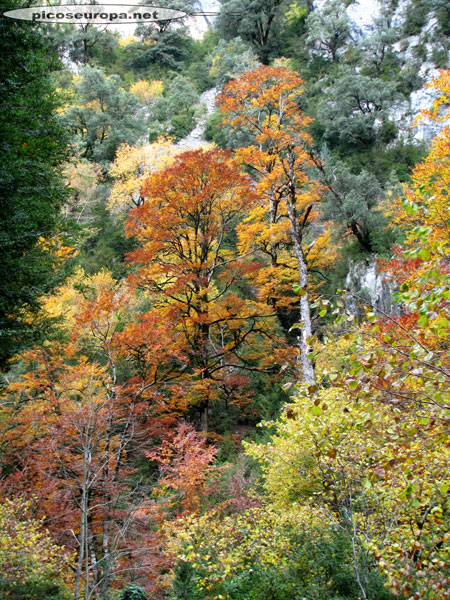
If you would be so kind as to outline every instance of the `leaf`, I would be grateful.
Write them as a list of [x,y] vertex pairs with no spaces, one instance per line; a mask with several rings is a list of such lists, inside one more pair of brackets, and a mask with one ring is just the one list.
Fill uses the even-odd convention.
[[445,496],[447,495],[450,489],[450,483],[443,483],[439,488],[440,493]]
[[306,289],[297,284],[295,284],[294,286],[293,284],[293,289],[294,293],[300,297],[302,297],[306,295]]
[[404,493],[406,496],[410,496],[413,492],[413,485],[411,483],[404,489]]
[[418,319],[418,323],[419,327],[425,327],[428,325],[429,321],[428,317],[425,314]]
[[320,416],[322,413],[321,408],[317,405],[313,405],[310,410],[313,415],[316,416]]

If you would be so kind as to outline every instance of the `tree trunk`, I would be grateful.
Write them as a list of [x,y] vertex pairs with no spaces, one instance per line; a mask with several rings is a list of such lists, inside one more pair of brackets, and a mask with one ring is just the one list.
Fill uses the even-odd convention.
[[[208,366],[209,367],[208,343],[209,339],[209,324],[205,323],[200,325],[201,347],[201,353],[203,370],[202,371],[202,379],[207,380],[211,378]],[[210,406],[209,389],[203,402],[203,410],[201,416],[201,431],[206,434],[208,431],[208,414]],[[207,304],[201,313],[204,315],[208,313]]]
[[[111,444],[113,429],[112,408],[115,404],[116,396],[116,389],[117,377],[116,366],[109,347],[108,346],[109,361],[111,369],[112,381],[111,389],[108,392],[109,408],[109,412],[107,424],[104,455],[103,458],[103,471],[102,475],[103,487],[105,491],[104,500],[104,511],[102,523],[102,543],[101,596],[103,600],[107,600],[109,596],[109,590],[111,582],[111,564],[112,560],[111,551],[110,511],[112,506],[112,494],[111,487],[115,482],[120,466],[124,439],[122,437],[119,451],[116,457],[116,463],[114,471],[110,474]],[[127,426],[122,434],[124,437],[128,428]]]
[[315,383],[316,379],[315,375],[314,364],[308,356],[311,350],[308,340],[312,335],[311,317],[310,304],[307,291],[308,281],[308,274],[306,262],[303,253],[300,236],[296,224],[296,220],[291,219],[291,209],[288,204],[289,214],[291,221],[291,229],[299,271],[299,284],[304,293],[300,299],[300,315],[302,324],[301,335],[299,336],[300,358],[303,378],[306,383],[310,385]]
[[[109,521],[108,517],[105,517],[103,525],[103,532],[102,555],[102,575],[101,594],[103,599],[107,600],[109,593],[111,573],[111,566],[110,543]],[[109,507],[107,505],[104,510],[108,511]]]
[[86,525],[87,523],[88,499],[88,479],[89,473],[87,452],[83,451],[83,476],[81,490],[80,515],[80,524],[79,545],[74,594],[74,600],[79,600],[80,596],[80,590],[85,554],[87,535]]
[[[95,544],[93,524],[92,519],[92,515],[88,515],[87,525],[88,531],[87,542],[88,546],[92,572],[93,577],[92,582],[93,589],[96,589],[99,581],[98,563],[97,558],[95,551]],[[95,592],[94,597],[97,598],[98,596],[97,592]]]
[[84,542],[85,536],[84,503],[84,490],[83,492],[81,506],[80,530],[79,539],[78,559],[77,564],[74,596],[74,600],[79,600],[80,594],[80,589],[81,577],[83,568],[84,556],[84,550],[85,546]]
[[[294,243],[294,247],[297,260],[299,277],[299,283],[302,293],[300,300],[300,314],[302,326],[301,333],[299,337],[300,357],[303,378],[306,383],[310,385],[316,383],[314,364],[308,356],[311,350],[311,348],[307,340],[312,337],[311,315],[310,306],[307,289],[308,283],[308,273],[306,261],[303,253],[302,242],[302,232],[299,225],[296,207],[296,201],[295,178],[293,171],[293,162],[290,166],[290,182],[286,202],[291,228],[291,235]],[[309,211],[308,208],[303,222],[306,222]]]
[[202,412],[201,417],[201,429],[202,433],[206,434],[208,431],[208,418],[209,402],[205,401]]
[[84,38],[83,39],[83,48],[82,59],[83,65],[87,65],[89,61],[89,50],[88,41],[86,37]]

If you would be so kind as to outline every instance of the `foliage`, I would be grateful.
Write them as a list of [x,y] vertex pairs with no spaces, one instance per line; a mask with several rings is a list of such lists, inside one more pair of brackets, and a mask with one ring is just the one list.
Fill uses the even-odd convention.
[[170,508],[175,509],[177,513],[190,513],[197,512],[200,508],[210,490],[208,479],[218,472],[218,468],[212,464],[217,453],[217,449],[213,446],[206,446],[206,440],[196,433],[193,427],[185,423],[180,423],[175,430],[173,438],[169,440],[165,440],[161,446],[145,453],[149,459],[158,463],[162,478],[153,492],[159,496],[167,496],[169,490],[173,490],[172,499],[169,495]]
[[4,598],[15,600],[38,600],[44,596],[49,600],[64,600],[68,598],[64,575],[60,574],[68,571],[68,558],[63,554],[63,549],[54,544],[48,532],[42,527],[42,523],[31,516],[31,503],[26,501],[22,498],[4,499],[0,507],[0,538],[1,542],[0,555],[0,589]]
[[[8,402],[2,406],[3,437],[8,446],[3,448],[2,463],[7,467],[5,475],[10,489],[23,493],[34,492],[38,498],[40,510],[53,516],[50,524],[54,537],[77,552],[73,565],[75,572],[75,598],[79,598],[84,588],[88,592],[99,588],[104,598],[108,595],[114,572],[127,572],[129,554],[133,551],[135,538],[144,539],[150,517],[135,518],[139,504],[133,507],[133,501],[140,500],[139,490],[127,487],[134,470],[127,459],[137,446],[144,451],[157,436],[174,422],[174,414],[183,414],[184,400],[173,398],[170,408],[154,388],[161,379],[166,387],[181,358],[181,350],[168,337],[169,323],[160,316],[149,314],[135,326],[131,318],[124,328],[125,313],[134,307],[126,289],[120,288],[106,271],[89,278],[80,270],[74,279],[48,300],[47,311],[54,316],[64,316],[60,340],[29,351],[22,358],[22,374],[9,387]],[[147,541],[149,559],[156,568],[158,561],[158,535]],[[149,331],[158,342],[149,349],[141,339],[149,340]],[[14,431],[7,426],[12,418],[15,424]]]
[[110,193],[110,186],[103,180],[96,188],[92,204],[89,211],[89,223],[85,225],[80,236],[79,249],[76,259],[77,263],[88,273],[92,275],[103,269],[109,270],[117,280],[126,276],[125,254],[134,248],[132,240],[127,240],[124,230],[124,214],[113,214],[107,209],[108,197]]
[[381,209],[381,203],[384,193],[376,177],[363,169],[358,174],[352,173],[344,163],[328,157],[324,162],[323,172],[326,180],[329,184],[329,191],[324,206],[324,215],[336,225],[341,224],[344,228],[345,233],[354,235],[362,249],[367,252],[376,252],[381,253],[392,246],[392,240],[387,228],[387,220]]
[[[5,213],[2,293],[4,360],[21,349],[5,376],[0,398],[0,495],[10,499],[0,506],[0,595],[14,599],[182,600],[393,600],[444,600],[449,597],[449,282],[449,72],[443,71],[432,83],[438,98],[424,117],[444,127],[426,152],[397,120],[411,91],[419,88],[431,62],[447,65],[449,12],[444,0],[383,1],[372,25],[360,30],[350,19],[350,1],[224,0],[216,25],[202,40],[191,39],[185,19],[142,25],[128,38],[89,25],[38,27],[50,40],[47,46],[32,24],[2,23],[4,112],[0,115]],[[377,269],[396,301],[387,314],[366,305],[363,296],[342,291],[349,256],[377,252]],[[207,136],[221,146],[181,153],[174,143],[194,129],[199,93],[218,85],[220,109],[208,121]],[[47,49],[54,44],[68,66],[85,65],[78,76],[66,69],[50,75],[59,89],[54,93],[45,72],[60,67]],[[72,249],[63,247],[59,214],[74,222]],[[65,122],[80,154],[68,164],[61,122]],[[161,0],[159,5],[194,12],[201,8],[193,0]],[[82,265],[64,285],[61,277],[70,255]],[[353,235],[353,245],[336,250]],[[26,497],[36,504],[34,519]]]
[[[172,600],[222,598],[226,600],[239,600],[245,598],[257,600],[287,600],[296,597],[356,599],[360,597],[355,582],[349,558],[349,545],[341,534],[333,531],[330,520],[323,510],[307,506],[292,505],[281,510],[270,504],[224,518],[220,513],[210,513],[198,518],[190,517],[170,527],[168,548],[178,559],[171,573],[171,592],[169,596]],[[378,591],[380,600],[389,597],[381,588],[380,584],[373,578],[372,589]]]
[[151,82],[144,80],[139,80],[130,86],[130,92],[135,95],[142,104],[148,105],[154,102],[154,100],[162,95],[164,87],[163,82],[159,80],[155,80]]
[[122,593],[119,600],[146,600],[145,590],[140,586],[133,584],[128,584]]
[[[400,405],[389,404],[374,381],[370,393],[364,393],[364,386],[372,374],[367,368],[357,381],[357,405],[348,389],[355,389],[353,371],[347,379],[336,384],[333,390],[324,389],[311,399],[303,390],[294,403],[286,406],[284,415],[270,444],[250,447],[249,451],[263,461],[268,492],[274,503],[283,508],[294,503],[307,503],[312,497],[315,505],[325,509],[335,524],[352,543],[354,568],[361,588],[368,598],[369,575],[373,553],[393,592],[402,592],[406,598],[416,593],[418,598],[434,598],[432,586],[444,593],[448,576],[446,541],[448,536],[446,468],[448,448],[444,442],[444,430],[441,425],[428,426],[432,419]],[[422,586],[415,570],[420,570],[426,581]],[[352,360],[346,368],[358,369],[357,361]]]
[[[324,229],[305,247],[312,219],[318,219],[320,191],[318,183],[309,177],[308,168],[312,164],[305,148],[312,141],[306,130],[311,121],[298,107],[297,102],[303,91],[303,80],[294,72],[282,67],[261,67],[230,82],[219,97],[220,110],[226,115],[225,121],[233,128],[247,130],[252,138],[250,144],[237,150],[236,158],[251,168],[257,181],[256,189],[262,200],[257,204],[239,229],[240,247],[247,252],[256,248],[265,256],[266,262],[256,275],[256,279],[262,299],[273,305],[283,302],[283,294],[295,281],[296,291],[300,297],[301,334],[299,340],[302,375],[310,383],[314,383],[314,367],[309,357],[309,341],[312,335],[308,281],[308,262],[321,262],[327,258],[323,248],[328,245],[329,233]],[[292,303],[292,296],[288,300],[288,305]]]
[[[448,413],[448,306],[448,283],[446,253],[448,233],[445,221],[448,210],[448,145],[449,129],[447,125],[433,141],[428,155],[414,168],[410,186],[405,186],[403,198],[394,204],[395,215],[394,220],[406,233],[405,248],[398,248],[391,261],[382,263],[383,268],[401,288],[394,298],[404,306],[402,315],[396,318],[378,319],[370,314],[371,325],[368,330],[375,348],[355,362],[355,372],[361,372],[354,390],[360,398],[375,393],[385,403],[399,413],[401,434],[394,438],[392,476],[388,475],[390,468],[385,465],[382,485],[398,491],[400,518],[398,528],[393,530],[392,539],[380,556],[381,567],[388,575],[391,586],[405,595],[415,594],[417,598],[434,598],[437,589],[441,598],[446,596],[448,587],[448,553],[446,546],[449,533],[447,487],[448,473],[446,469],[448,446],[445,441]],[[448,109],[450,72],[443,71],[430,85],[437,89],[439,95],[432,109],[425,116],[446,121],[449,115]],[[374,367],[368,366],[375,355]],[[418,576],[419,571],[424,583]]]
[[131,211],[127,221],[127,235],[135,236],[141,247],[128,256],[138,268],[129,278],[132,284],[148,291],[153,306],[174,323],[174,333],[188,349],[189,362],[186,374],[190,380],[188,400],[202,412],[203,428],[207,427],[208,410],[219,400],[226,405],[246,402],[242,390],[248,380],[243,375],[246,369],[255,369],[263,353],[259,345],[263,339],[269,343],[276,338],[269,308],[257,302],[240,298],[232,288],[252,266],[239,255],[226,241],[235,224],[256,200],[249,178],[239,172],[238,164],[225,151],[213,149],[186,152],[176,157],[172,165],[150,177],[142,189],[144,203]]
[[[396,98],[395,85],[389,82],[355,73],[353,69],[342,66],[338,77],[329,93],[324,99],[318,111],[318,116],[323,122],[325,126],[324,138],[332,147],[338,144],[363,147],[371,144],[384,135],[383,125],[387,122],[387,109],[391,107]],[[392,140],[395,136],[395,126],[390,135]]]
[[190,44],[185,27],[177,28],[169,24],[166,27],[166,22],[160,22],[161,25],[159,29],[138,28],[136,32],[142,39],[141,43],[131,44],[127,49],[127,66],[139,72],[147,71],[154,63],[165,69],[180,71],[188,55]]
[[365,75],[370,73],[376,76],[387,74],[391,71],[399,68],[399,58],[394,51],[394,45],[400,38],[400,28],[395,22],[393,18],[393,10],[387,7],[382,7],[380,16],[375,18],[372,32],[362,38],[358,43],[358,49],[361,53],[361,60]]
[[308,34],[306,41],[311,49],[332,62],[337,62],[345,46],[346,42],[350,39],[350,21],[346,11],[346,2],[342,0],[332,0],[323,5],[320,9],[317,9],[310,13],[306,21],[306,25]]
[[[204,34],[202,38],[193,40],[191,44],[186,62],[187,65],[183,71],[184,75],[193,83],[199,93],[206,91],[215,86],[215,79],[210,75],[211,57],[217,44],[219,39],[216,31],[210,27]],[[205,18],[209,21],[208,17]]]
[[63,214],[70,218],[77,224],[88,224],[93,218],[93,206],[95,203],[96,195],[102,176],[99,166],[84,159],[68,163],[65,167],[63,173],[66,179],[70,192],[70,197],[63,209]]
[[[274,503],[283,507],[294,502],[306,503],[311,497],[318,506],[326,509],[337,525],[352,541],[354,561],[364,553],[367,561],[358,567],[358,583],[367,598],[367,568],[373,555],[394,594],[425,600],[448,596],[448,540],[450,535],[448,513],[448,446],[446,433],[448,425],[448,280],[446,254],[448,239],[445,215],[448,210],[448,126],[432,143],[429,154],[414,170],[411,187],[405,186],[405,196],[395,204],[395,219],[405,231],[405,248],[398,247],[392,260],[381,262],[382,269],[401,287],[394,297],[403,306],[400,316],[377,314],[366,308],[367,323],[347,333],[339,361],[321,363],[319,379],[320,387],[300,388],[297,400],[287,406],[271,443],[250,446],[249,452],[264,464],[267,490]],[[448,70],[432,83],[441,93],[428,117],[448,119],[448,110],[439,116],[439,107],[448,105]],[[354,318],[339,300],[335,312],[338,325],[349,327]],[[325,316],[329,302],[320,299],[321,316]]]
[[234,148],[235,146],[236,137],[230,129],[230,128],[223,124],[223,115],[217,108],[210,116],[207,121],[205,132],[205,138],[206,140],[215,144],[223,149]]
[[[2,100],[0,115],[0,159],[1,163],[0,196],[1,217],[0,232],[0,243],[2,251],[2,266],[0,278],[0,365],[3,369],[11,356],[39,338],[49,327],[39,317],[40,297],[52,290],[65,276],[63,267],[64,258],[62,228],[58,213],[66,198],[63,181],[59,170],[68,157],[67,137],[55,113],[61,103],[50,82],[49,71],[58,67],[58,62],[43,37],[26,23],[3,17],[0,26],[0,41],[3,58],[0,67],[0,93]],[[7,2],[2,5],[5,10],[16,8],[17,4]]]
[[109,176],[115,180],[111,190],[108,207],[112,212],[121,212],[130,206],[139,206],[144,200],[142,193],[143,184],[150,175],[159,171],[170,165],[177,153],[179,152],[171,140],[160,137],[157,142],[150,144],[131,146],[127,144],[122,145],[118,148],[115,159],[109,171]]
[[[321,144],[326,143],[320,154],[312,147],[311,153],[321,181],[328,190],[324,214],[337,225],[344,226],[343,232],[355,237],[361,253],[387,252],[396,238],[388,232],[386,219],[382,212],[382,199],[387,188],[395,187],[398,179],[404,180],[407,176],[407,170],[420,155],[420,150],[408,143],[397,141],[397,127],[391,117],[391,112],[401,97],[396,90],[396,85],[382,78],[372,65],[355,73],[353,65],[342,65],[336,67],[318,96],[316,110],[317,120],[314,124],[315,139]],[[378,52],[387,60],[387,39]],[[369,44],[370,38],[363,38]]]
[[85,66],[94,60],[104,67],[109,57],[110,61],[118,44],[117,34],[105,28],[101,29],[89,23],[77,25],[68,25],[55,23],[47,27],[46,32],[53,46],[57,48],[59,54],[66,57],[75,64]]
[[221,90],[227,83],[237,75],[249,71],[256,69],[259,65],[257,57],[251,47],[244,42],[238,36],[229,41],[221,40],[214,49],[214,54],[211,59],[211,65],[210,74],[215,78],[217,85]]
[[217,18],[217,30],[222,37],[228,40],[238,36],[252,45],[264,65],[269,65],[269,59],[276,49],[282,11],[283,0],[226,0],[222,3],[220,12]]
[[177,75],[171,83],[166,95],[157,100],[152,110],[152,115],[155,121],[150,129],[150,141],[154,143],[159,135],[171,136],[177,140],[187,135],[195,126],[195,112],[194,107],[199,101],[199,97],[193,84],[182,75]]
[[312,4],[311,0],[304,2],[300,1],[292,2],[287,6],[284,7],[284,13],[282,21],[282,27],[279,35],[280,41],[280,45],[283,56],[290,57],[296,56],[300,53],[306,54],[304,46],[299,41],[304,39],[304,35],[306,30],[306,19],[312,8]]
[[115,75],[107,76],[100,70],[88,66],[83,69],[81,78],[76,85],[76,96],[75,105],[69,107],[64,114],[64,119],[69,129],[75,137],[82,157],[103,164],[113,160],[117,147],[124,143],[135,143],[144,132],[144,124],[141,119],[140,105],[136,97],[122,88],[120,77]]

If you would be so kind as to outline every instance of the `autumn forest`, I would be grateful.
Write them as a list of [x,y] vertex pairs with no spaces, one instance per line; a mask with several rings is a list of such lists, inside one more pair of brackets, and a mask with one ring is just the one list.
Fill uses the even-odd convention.
[[[158,0],[157,6],[183,11],[188,16],[123,27],[34,23],[0,16],[0,248],[0,599],[14,600],[450,600],[450,10],[444,0],[376,0],[296,0]],[[2,0],[2,12],[31,5],[27,0]]]

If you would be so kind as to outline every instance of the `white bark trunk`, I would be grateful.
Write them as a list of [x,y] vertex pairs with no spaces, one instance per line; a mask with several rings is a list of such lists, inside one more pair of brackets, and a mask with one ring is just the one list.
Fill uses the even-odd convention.
[[[291,228],[291,235],[294,243],[294,247],[298,265],[299,283],[302,293],[300,300],[300,314],[302,327],[299,339],[300,357],[303,379],[309,385],[316,383],[315,371],[313,362],[308,356],[311,350],[308,340],[312,336],[311,315],[310,304],[308,294],[308,270],[302,247],[302,233],[297,214],[294,166],[294,161],[292,160],[289,165],[289,189],[286,198],[286,202]],[[308,208],[304,219],[306,223],[309,212]]]

